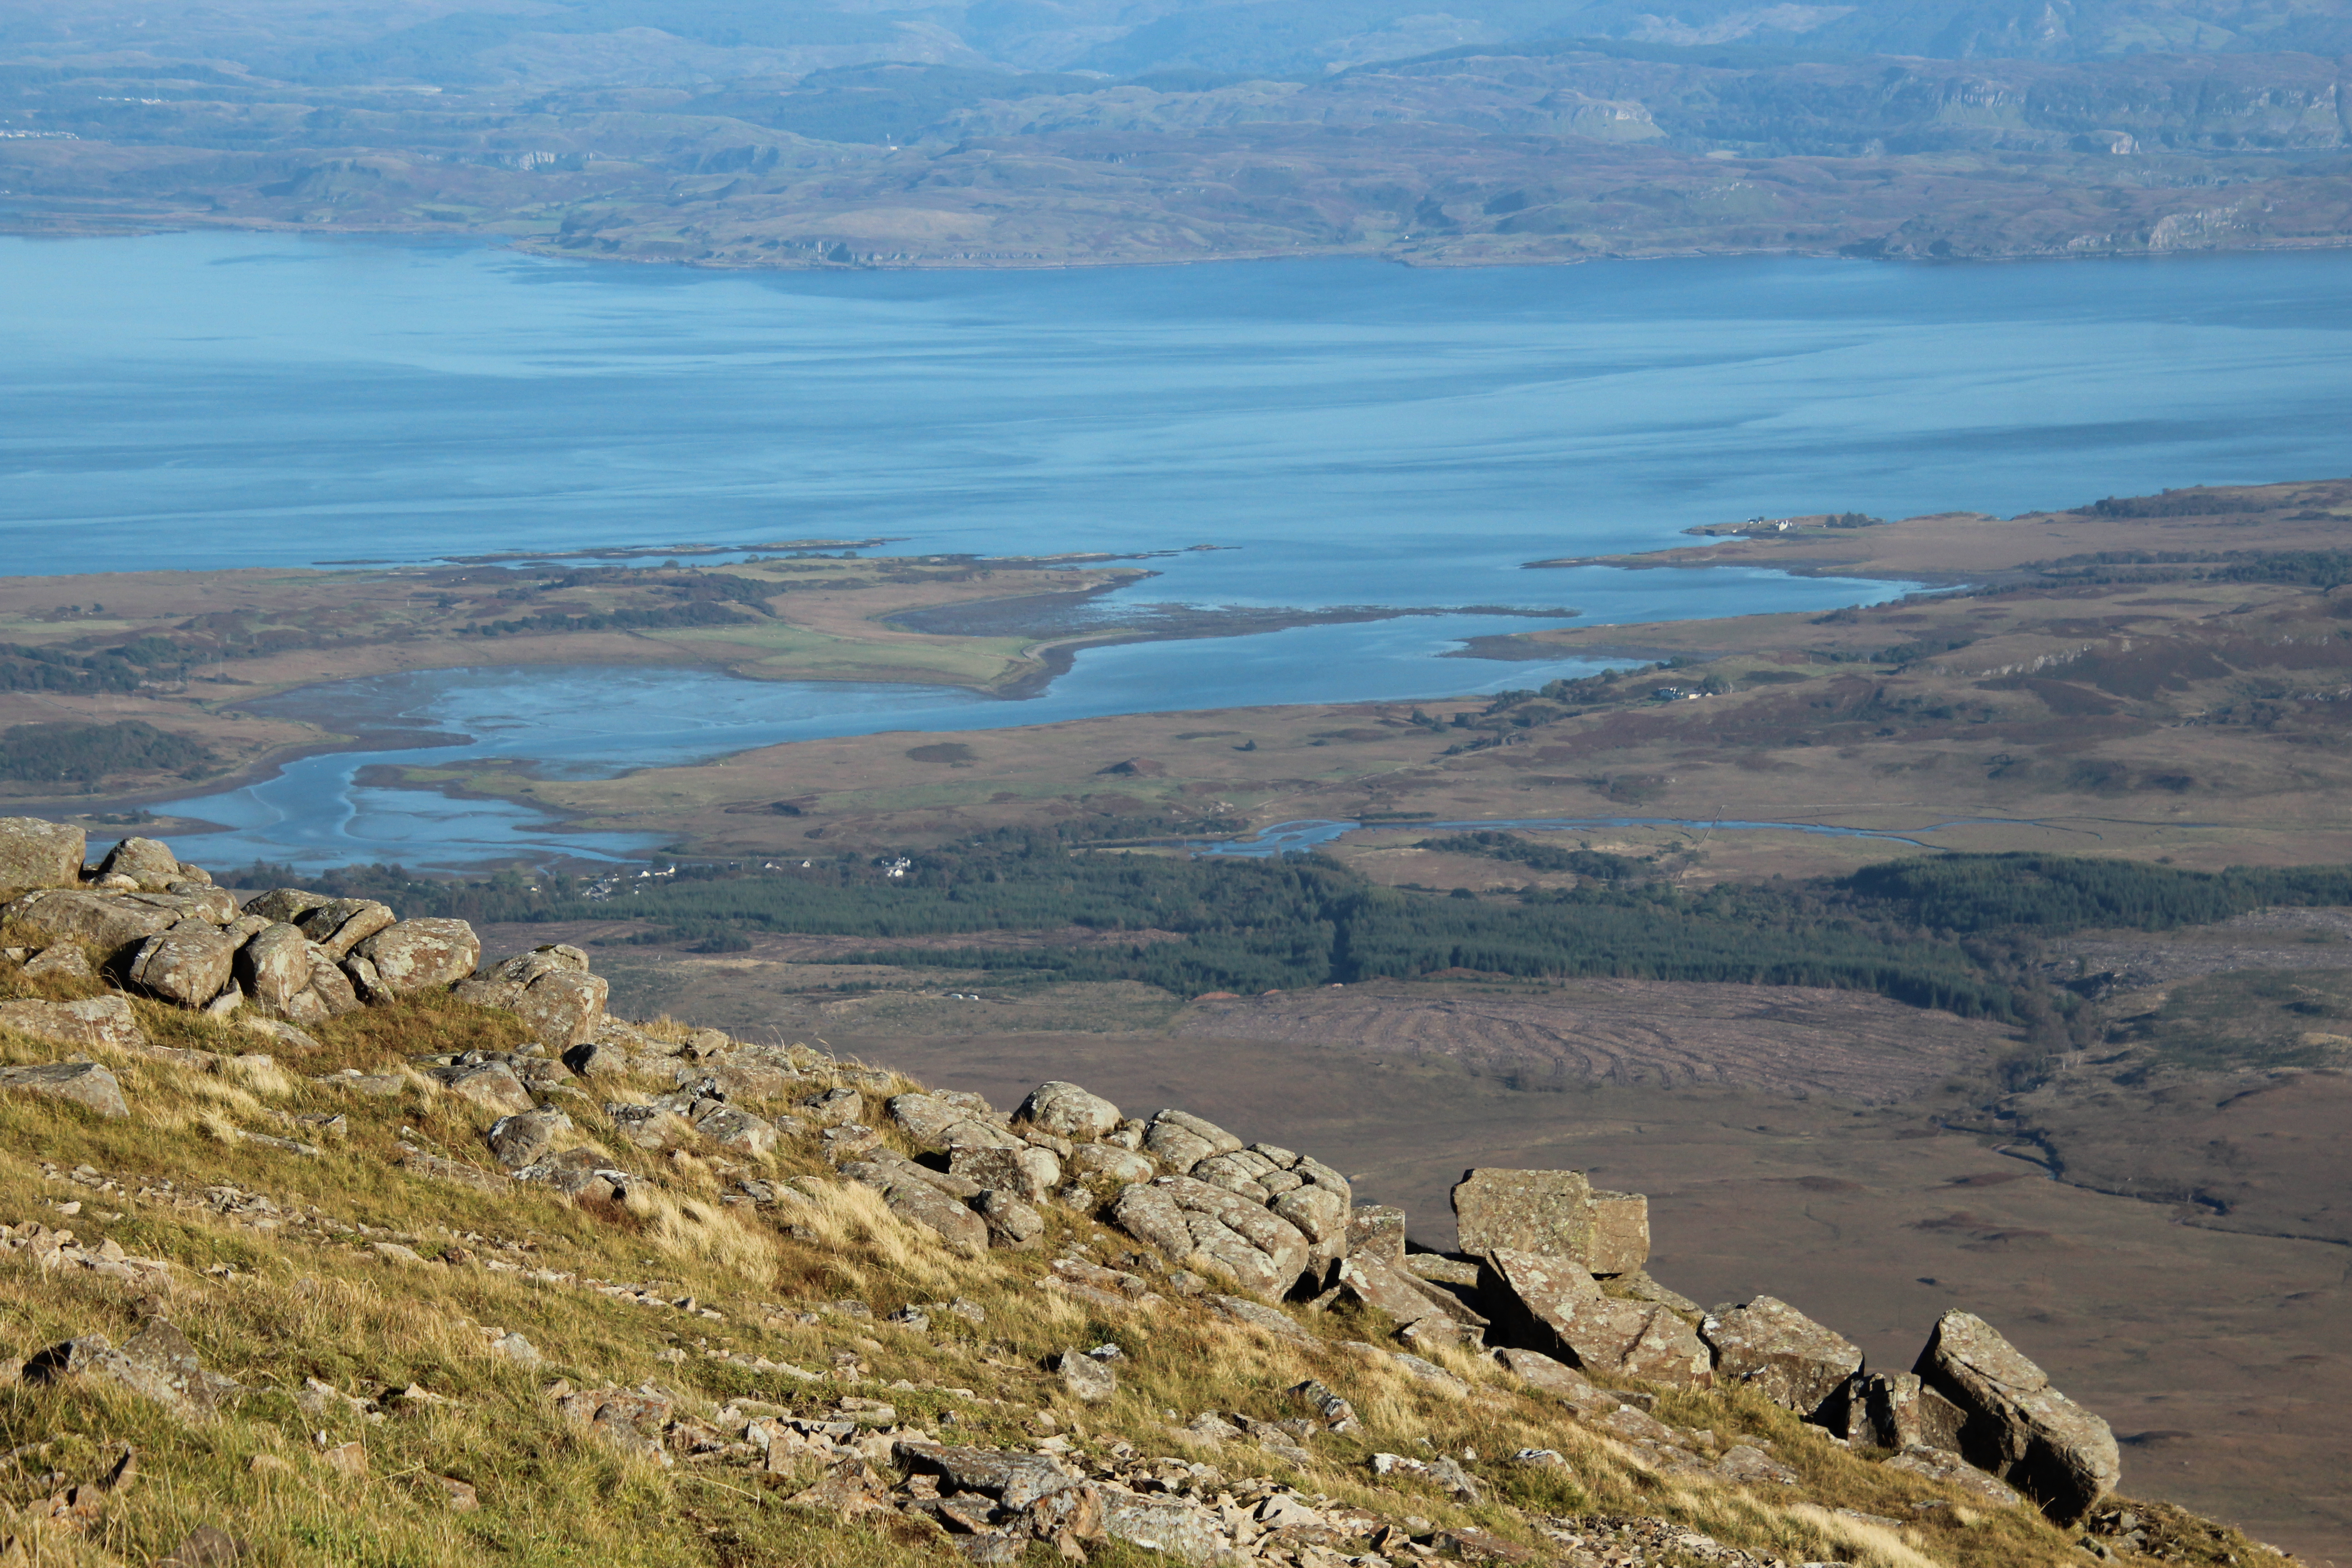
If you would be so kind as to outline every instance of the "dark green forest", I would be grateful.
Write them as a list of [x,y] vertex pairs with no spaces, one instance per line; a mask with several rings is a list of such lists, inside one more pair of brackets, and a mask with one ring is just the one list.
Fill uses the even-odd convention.
[[[1869,867],[1849,877],[1684,889],[1640,860],[1541,846],[1515,835],[1480,832],[1429,843],[1580,875],[1577,886],[1478,896],[1376,886],[1328,857],[1184,858],[1106,852],[1041,831],[1011,829],[912,856],[903,878],[889,877],[882,858],[838,858],[778,869],[684,866],[671,876],[530,879],[512,871],[473,883],[417,879],[393,866],[350,868],[308,885],[341,896],[380,896],[410,914],[439,913],[484,921],[625,921],[642,928],[622,941],[737,950],[770,931],[940,940],[937,945],[866,953],[870,963],[979,969],[1015,980],[1137,980],[1182,994],[1262,991],[1454,972],[1529,979],[1609,976],[1857,989],[1977,1017],[2032,1018],[2070,1004],[2033,976],[2041,940],[2091,927],[2168,928],[2209,922],[2270,903],[2352,903],[2352,867],[2194,872],[2136,862],[2039,855],[1920,857]],[[966,945],[956,938],[1007,931],[1040,933],[1021,947]],[[255,865],[238,879],[255,887],[293,881],[286,868]]]
[[60,721],[14,725],[0,732],[0,778],[39,784],[64,783],[89,784],[110,773],[131,772],[173,772],[194,779],[217,770],[221,761],[210,746],[138,720],[104,724],[88,724]]

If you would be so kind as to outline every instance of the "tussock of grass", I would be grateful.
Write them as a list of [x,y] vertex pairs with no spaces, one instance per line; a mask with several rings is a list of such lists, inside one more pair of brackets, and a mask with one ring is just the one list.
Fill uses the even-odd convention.
[[[150,1563],[203,1522],[250,1541],[253,1564],[814,1564],[869,1568],[952,1561],[927,1527],[877,1518],[846,1526],[780,1501],[814,1477],[684,1463],[667,1471],[620,1455],[565,1422],[547,1389],[658,1384],[697,1419],[740,1398],[815,1413],[849,1392],[888,1399],[906,1426],[978,1446],[1030,1446],[1041,1409],[1087,1451],[1189,1458],[1394,1517],[1479,1527],[1556,1556],[1536,1521],[1598,1513],[1662,1516],[1754,1551],[1899,1568],[2051,1568],[2082,1560],[2068,1537],[2025,1510],[1913,1509],[1937,1489],[1839,1449],[1750,1393],[1669,1394],[1659,1414],[1676,1426],[1762,1445],[1803,1479],[1799,1489],[1749,1489],[1656,1474],[1643,1457],[1461,1348],[1429,1352],[1470,1386],[1456,1395],[1339,1342],[1386,1339],[1388,1326],[1356,1310],[1301,1319],[1320,1340],[1305,1347],[1228,1321],[1179,1299],[1150,1310],[1098,1305],[1037,1285],[1044,1259],[1074,1246],[1117,1263],[1135,1243],[1055,1208],[1045,1252],[961,1259],[790,1138],[769,1160],[639,1149],[603,1114],[604,1100],[669,1087],[599,1081],[557,1101],[614,1164],[656,1179],[624,1204],[573,1204],[530,1186],[485,1194],[398,1169],[403,1142],[488,1168],[482,1138],[493,1116],[403,1066],[408,1055],[515,1045],[514,1020],[436,996],[323,1024],[317,1053],[205,1070],[102,1049],[135,1114],[110,1122],[71,1104],[0,1094],[0,1224],[37,1221],[174,1265],[159,1292],[0,1252],[0,1357],[99,1331],[119,1342],[160,1311],[250,1392],[221,1417],[192,1425],[102,1382],[0,1387],[1,1497],[12,1508],[98,1478],[128,1443],[140,1469],[84,1531],[20,1525],[44,1565]],[[1311,1376],[1353,1402],[1364,1429],[1314,1437],[1304,1471],[1246,1442],[1214,1448],[1169,1428],[1208,1409],[1270,1419],[1305,1414],[1286,1391]],[[1375,1452],[1458,1455],[1488,1489],[1475,1506],[1412,1477],[1375,1478],[1369,1460]],[[1056,1351],[1119,1345],[1119,1390],[1105,1405],[1079,1405],[1046,1368]],[[235,1056],[262,1045],[249,1030],[133,1003],[158,1041]],[[307,1378],[368,1398],[416,1384],[450,1403],[388,1405],[384,1420],[297,1403]],[[349,1130],[311,1157],[242,1137],[248,1131],[310,1139],[288,1121],[341,1113]],[[402,1073],[400,1092],[373,1098],[311,1080],[347,1067]],[[724,1201],[746,1174],[791,1186],[803,1198],[762,1210]],[[0,1032],[0,1061],[56,1060],[58,1047]],[[505,1331],[523,1334],[545,1359],[527,1368],[489,1349]],[[440,1477],[474,1485],[480,1510],[451,1513]],[[62,994],[0,968],[0,994]],[[367,1473],[346,1475],[325,1453],[358,1442]],[[1559,1469],[1507,1464],[1524,1447],[1559,1451]],[[615,1298],[589,1282],[626,1282],[671,1307]],[[1129,1546],[1097,1551],[1098,1565],[1162,1561]],[[827,1374],[814,1383],[747,1364],[761,1358]],[[927,1304],[928,1330],[886,1321],[898,1307]],[[206,1194],[223,1186],[268,1196],[270,1211]],[[978,1326],[935,1305],[959,1297],[983,1309]],[[385,1262],[374,1242],[395,1241],[428,1261]],[[86,1163],[113,1191],[63,1179]],[[1840,1507],[1904,1521],[1891,1528],[1836,1513]],[[831,1310],[844,1298],[866,1303],[871,1318]]]

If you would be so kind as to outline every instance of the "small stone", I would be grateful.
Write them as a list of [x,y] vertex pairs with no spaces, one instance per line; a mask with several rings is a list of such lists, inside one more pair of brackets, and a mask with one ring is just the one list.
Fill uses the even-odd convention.
[[1099,1403],[1110,1399],[1117,1392],[1118,1381],[1115,1370],[1103,1361],[1072,1349],[1064,1349],[1057,1358],[1057,1368],[1065,1389],[1074,1397],[1085,1403]]

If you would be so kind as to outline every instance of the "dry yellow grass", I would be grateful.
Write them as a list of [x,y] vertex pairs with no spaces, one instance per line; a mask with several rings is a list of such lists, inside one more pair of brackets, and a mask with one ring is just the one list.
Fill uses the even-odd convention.
[[[1478,1527],[1541,1551],[1540,1520],[1597,1514],[1653,1515],[1788,1559],[2011,1568],[2079,1562],[2068,1537],[2025,1510],[1912,1510],[1938,1489],[1839,1449],[1753,1394],[1727,1391],[1668,1395],[1661,1415],[1718,1439],[1766,1443],[1804,1484],[1762,1489],[1671,1476],[1466,1350],[1434,1352],[1468,1386],[1458,1395],[1342,1342],[1384,1337],[1388,1325],[1355,1311],[1300,1317],[1313,1345],[1237,1326],[1179,1298],[1154,1308],[1104,1307],[1039,1285],[1038,1254],[958,1258],[790,1138],[770,1160],[659,1155],[632,1145],[593,1103],[566,1098],[581,1136],[661,1184],[624,1205],[577,1205],[524,1187],[489,1194],[395,1167],[401,1141],[480,1163],[489,1113],[413,1074],[396,1094],[373,1099],[312,1081],[345,1066],[377,1071],[415,1051],[512,1044],[512,1019],[436,997],[323,1025],[313,1058],[205,1069],[93,1048],[121,1080],[133,1116],[109,1121],[71,1104],[0,1094],[0,1223],[39,1222],[172,1264],[167,1289],[140,1288],[0,1251],[0,1355],[20,1358],[79,1333],[124,1338],[149,1314],[166,1315],[248,1393],[219,1417],[187,1425],[146,1401],[90,1379],[0,1389],[0,1497],[33,1563],[151,1564],[198,1524],[218,1524],[251,1543],[254,1564],[828,1564],[861,1568],[948,1560],[948,1548],[907,1521],[844,1525],[781,1501],[811,1478],[687,1463],[667,1471],[612,1452],[563,1420],[548,1387],[661,1384],[691,1417],[750,1397],[813,1413],[852,1391],[887,1398],[908,1427],[983,1446],[1028,1446],[1045,1410],[1084,1452],[1186,1456],[1395,1517]],[[1272,1418],[1302,1413],[1285,1391],[1312,1376],[1354,1402],[1364,1429],[1316,1439],[1305,1471],[1244,1444],[1213,1450],[1169,1428],[1207,1409]],[[1378,1453],[1475,1455],[1487,1497],[1467,1505],[1423,1480],[1372,1474]],[[1081,1406],[1045,1369],[1056,1351],[1111,1342],[1122,1348],[1117,1395]],[[236,1054],[258,1036],[136,1002],[143,1025],[170,1045]],[[100,1479],[126,1444],[137,1452],[137,1479],[101,1497],[83,1526],[38,1521],[46,1500]],[[388,1401],[383,1420],[298,1404],[306,1378],[370,1397],[415,1385],[448,1402]],[[1046,1246],[1116,1263],[1134,1244],[1057,1208]],[[347,1129],[310,1157],[247,1137],[338,1113]],[[747,1173],[793,1185],[808,1201],[761,1211],[722,1201],[726,1184]],[[926,1330],[886,1321],[896,1308],[960,1298],[980,1307],[982,1324],[935,1308]],[[0,1032],[0,1062],[57,1059],[58,1047]],[[489,1349],[499,1333],[520,1332],[546,1359],[527,1368]],[[29,983],[0,965],[0,994],[66,994],[75,987]],[[616,1298],[590,1282],[625,1282],[694,1310]],[[475,1487],[479,1510],[450,1512],[442,1477]],[[1559,1469],[1502,1463],[1525,1447],[1557,1450]],[[326,1456],[356,1441],[366,1473],[346,1474]],[[825,1374],[815,1383],[755,1369],[758,1357]],[[404,1246],[425,1263],[385,1262],[375,1243]],[[271,1200],[268,1213],[215,1194],[223,1186]],[[1838,1508],[1916,1522],[1889,1528],[1836,1513]],[[828,1310],[845,1297],[865,1302],[871,1318]],[[1150,1555],[1118,1546],[1102,1560],[1141,1563]]]

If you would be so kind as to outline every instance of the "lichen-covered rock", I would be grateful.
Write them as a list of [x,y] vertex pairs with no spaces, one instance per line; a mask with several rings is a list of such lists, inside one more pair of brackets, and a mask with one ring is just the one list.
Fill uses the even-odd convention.
[[230,983],[235,950],[218,930],[197,922],[184,922],[145,941],[133,957],[127,973],[131,982],[157,997],[191,1008],[202,1008]]
[[1122,1118],[1117,1106],[1073,1083],[1052,1079],[1033,1089],[1013,1114],[1015,1123],[1031,1125],[1056,1136],[1080,1142],[1098,1140],[1116,1129]]
[[361,942],[394,925],[397,917],[388,906],[371,900],[340,899],[321,904],[293,921],[304,934],[340,963]]
[[117,994],[62,1003],[26,999],[0,1003],[0,1026],[48,1041],[71,1046],[104,1046],[131,1050],[144,1048],[149,1043],[128,1000]]
[[102,883],[109,878],[125,878],[142,891],[163,892],[173,882],[184,879],[179,863],[171,849],[161,841],[131,836],[115,844],[98,867],[97,880]]
[[1716,1382],[1754,1388],[1774,1402],[1811,1419],[1824,1410],[1863,1365],[1863,1352],[1850,1342],[1774,1297],[1759,1296],[1744,1304],[1718,1306],[1703,1320],[1698,1332],[1714,1352]]
[[1406,1215],[1402,1209],[1387,1205],[1360,1205],[1351,1207],[1347,1237],[1349,1257],[1371,1257],[1392,1267],[1402,1267],[1405,1255]]
[[1023,1249],[1035,1246],[1044,1237],[1046,1224],[1038,1210],[1009,1191],[992,1187],[982,1193],[976,1201],[976,1210],[986,1226],[991,1245],[999,1248]]
[[87,849],[86,835],[81,828],[32,817],[0,817],[0,890],[22,892],[29,889],[78,887]]
[[1647,1197],[1642,1194],[1594,1190],[1588,1200],[1591,1223],[1586,1265],[1596,1275],[1614,1277],[1636,1273],[1645,1267],[1652,1247]]
[[1003,1128],[975,1117],[972,1106],[959,1103],[945,1094],[908,1094],[893,1096],[885,1106],[890,1121],[923,1149],[946,1152],[963,1147],[1025,1148],[1025,1142]]
[[358,942],[351,952],[373,965],[379,987],[395,997],[446,988],[471,976],[480,961],[481,941],[467,921],[451,919],[425,918],[396,921]]
[[311,963],[308,984],[288,1001],[284,1016],[299,1023],[317,1023],[357,1010],[362,1005],[352,982],[325,950],[306,940],[306,948]]
[[60,943],[45,948],[25,963],[22,972],[26,979],[53,978],[94,983],[98,978],[97,973],[79,946]]
[[93,1377],[119,1384],[166,1406],[185,1420],[207,1415],[243,1390],[234,1380],[203,1368],[196,1350],[176,1327],[163,1319],[152,1319],[120,1347],[111,1346],[103,1335],[88,1335],[48,1348],[28,1361],[24,1373],[27,1381],[55,1383],[79,1376]]
[[1313,1245],[1297,1226],[1248,1199],[1187,1176],[1170,1176],[1123,1189],[1113,1203],[1112,1218],[1128,1234],[1152,1246],[1180,1266],[1225,1275],[1254,1294],[1279,1298],[1298,1279],[1309,1262]]
[[1338,1286],[1344,1297],[1382,1312],[1402,1326],[1444,1314],[1442,1307],[1402,1276],[1401,1272],[1373,1254],[1352,1254],[1339,1265]]
[[1912,1474],[1960,1491],[1982,1502],[1998,1507],[2019,1506],[2024,1500],[2020,1494],[1968,1461],[1958,1453],[1920,1444],[1885,1461],[1885,1468]]
[[1712,1356],[1686,1322],[1664,1306],[1607,1297],[1589,1271],[1572,1258],[1496,1248],[1486,1257],[1512,1312],[1498,1315],[1500,1332],[1510,1342],[1553,1355],[1581,1370],[1685,1386],[1706,1386],[1712,1381]]
[[1243,1147],[1241,1140],[1221,1127],[1181,1110],[1164,1109],[1155,1113],[1143,1131],[1142,1147],[1176,1172],[1189,1172],[1201,1162],[1217,1154],[1239,1151]]
[[1029,1146],[1011,1147],[963,1146],[951,1151],[950,1173],[976,1184],[982,1188],[1003,1191],[1033,1205],[1060,1183],[1060,1163],[1049,1150]]
[[503,1168],[513,1171],[534,1164],[551,1152],[557,1137],[572,1132],[574,1126],[567,1113],[557,1108],[541,1106],[530,1110],[503,1116],[490,1127],[486,1139],[493,1155]]
[[519,1115],[535,1109],[530,1094],[511,1068],[503,1062],[493,1061],[470,1065],[460,1064],[434,1068],[429,1075],[454,1095],[505,1115]]
[[1499,1250],[1576,1259],[1590,1266],[1592,1230],[1591,1189],[1588,1179],[1580,1172],[1484,1168],[1468,1170],[1451,1193],[1462,1252],[1485,1256]]
[[693,1122],[697,1131],[718,1146],[756,1158],[764,1156],[774,1150],[780,1133],[775,1124],[743,1109],[721,1104],[707,1110]]
[[1115,1369],[1105,1361],[1098,1360],[1075,1348],[1064,1348],[1058,1354],[1055,1364],[1066,1391],[1082,1403],[1102,1403],[1116,1395],[1118,1384]]
[[81,1104],[102,1117],[118,1120],[131,1114],[117,1081],[106,1067],[88,1062],[63,1062],[0,1068],[0,1090],[16,1091]]
[[2080,1518],[2116,1484],[2120,1473],[2119,1451],[2108,1424],[2052,1387],[2046,1374],[1979,1317],[1955,1310],[1942,1316],[1913,1370],[1922,1380],[1965,1413],[1959,1452],[1971,1463],[2025,1492],[2054,1519]]
[[461,982],[454,992],[460,1000],[517,1013],[537,1038],[561,1053],[594,1037],[604,1023],[609,987],[606,980],[589,973],[586,953],[568,944],[551,944],[505,961],[488,977]]
[[1076,1144],[1072,1152],[1071,1167],[1081,1178],[1101,1178],[1125,1184],[1148,1183],[1160,1173],[1158,1164],[1151,1157],[1110,1144],[1097,1142]]
[[309,941],[293,924],[281,922],[267,925],[235,952],[234,974],[248,998],[266,1012],[283,1014],[293,1005],[293,998],[310,987],[313,960]]
[[0,913],[44,934],[49,941],[85,942],[112,958],[177,923],[183,913],[173,900],[153,900],[62,888],[30,892],[0,910]]
[[272,923],[296,923],[310,912],[333,901],[329,896],[292,888],[280,888],[257,895],[244,905],[245,913],[261,918]]
[[954,1196],[905,1169],[903,1163],[869,1162],[844,1165],[842,1174],[880,1192],[888,1208],[901,1218],[932,1232],[952,1251],[970,1258],[983,1255],[990,1242],[987,1223]]

